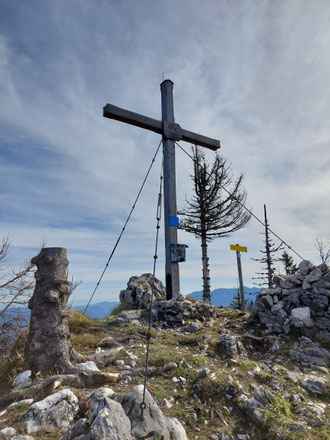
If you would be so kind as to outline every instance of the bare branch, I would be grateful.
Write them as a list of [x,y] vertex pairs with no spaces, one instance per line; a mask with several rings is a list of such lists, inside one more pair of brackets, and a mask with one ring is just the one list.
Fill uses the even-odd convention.
[[329,262],[330,258],[330,245],[329,241],[327,242],[318,237],[317,237],[315,241],[315,247],[317,250],[322,263],[322,264],[326,264]]

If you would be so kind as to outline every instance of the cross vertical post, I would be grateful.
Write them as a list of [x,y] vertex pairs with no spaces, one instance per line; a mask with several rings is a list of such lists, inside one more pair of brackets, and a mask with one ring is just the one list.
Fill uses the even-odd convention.
[[[175,141],[170,139],[163,134],[164,179],[164,209],[165,255],[166,261],[165,265],[166,287],[166,298],[171,299],[176,296],[180,291],[179,268],[179,263],[175,261],[171,261],[171,245],[177,245],[177,226],[174,227],[172,219],[177,219],[176,190],[175,163]],[[167,121],[173,123],[175,122],[174,116],[173,95],[173,82],[170,80],[166,80],[161,83],[161,95],[162,117],[162,122]]]
[[179,268],[179,262],[186,260],[178,258],[177,248],[181,246],[181,249],[188,246],[177,244],[177,228],[178,224],[176,200],[175,155],[175,142],[180,140],[204,147],[216,151],[220,146],[220,141],[181,128],[179,124],[176,124],[174,119],[173,98],[173,82],[167,78],[161,84],[162,121],[157,120],[141,114],[115,106],[111,104],[106,104],[103,109],[103,116],[107,118],[119,121],[145,129],[149,130],[162,135],[163,143],[164,171],[164,210],[165,232],[165,249],[166,263],[165,268],[166,274],[166,296],[168,300],[176,296],[180,291]]

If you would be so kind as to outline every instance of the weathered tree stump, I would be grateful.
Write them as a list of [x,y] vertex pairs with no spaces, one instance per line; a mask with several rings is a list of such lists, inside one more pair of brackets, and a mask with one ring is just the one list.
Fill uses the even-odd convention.
[[38,269],[35,274],[36,282],[34,293],[29,302],[29,307],[31,311],[29,334],[24,354],[25,368],[34,371],[46,372],[55,371],[62,374],[68,374],[77,373],[77,369],[72,363],[94,361],[99,368],[103,368],[112,362],[116,354],[123,348],[119,346],[106,350],[97,351],[93,354],[84,356],[75,351],[71,344],[68,322],[67,302],[71,292],[71,283],[67,281],[67,268],[69,263],[67,259],[67,253],[65,248],[43,248],[39,254],[30,261],[36,265]]
[[31,262],[36,265],[38,269],[35,274],[36,282],[34,293],[29,302],[29,307],[31,310],[31,314],[29,334],[25,350],[25,367],[34,371],[39,371],[43,372],[56,370],[62,373],[72,373],[76,371],[71,361],[75,354],[70,342],[70,336],[68,324],[67,303],[70,293],[70,287],[71,283],[67,281],[67,272],[68,262],[66,249],[62,248],[43,248],[38,256],[34,257]]

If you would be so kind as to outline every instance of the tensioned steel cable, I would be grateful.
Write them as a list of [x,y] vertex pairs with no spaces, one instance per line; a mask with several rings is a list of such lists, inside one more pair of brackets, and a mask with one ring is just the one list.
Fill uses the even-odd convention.
[[114,246],[106,264],[100,277],[88,302],[83,313],[85,313],[89,306],[92,299],[96,292],[105,273],[114,254],[123,234],[129,221],[138,201],[151,170],[162,143],[162,139],[159,143],[151,162],[145,177],[140,188],[133,205],[128,216],[126,220],[119,236]]
[[[262,220],[261,220],[250,210],[241,202],[235,197],[230,194],[230,193],[224,186],[220,185],[223,190],[232,198],[236,200],[236,202],[240,204],[246,211],[262,225],[266,228],[266,226]],[[289,245],[278,235],[268,227],[267,226],[268,231],[272,234],[278,239],[302,260],[304,260],[304,258]],[[199,165],[194,157],[187,152],[176,140],[175,142],[182,151],[198,166],[200,166]]]
[[149,310],[148,321],[148,331],[146,336],[147,342],[145,364],[143,392],[142,401],[140,405],[141,411],[141,420],[143,420],[143,413],[146,408],[145,397],[146,387],[147,383],[148,369],[148,364],[150,344],[151,334],[152,313],[152,309],[154,294],[155,279],[156,269],[156,264],[158,256],[158,244],[160,225],[161,216],[162,208],[162,192],[163,170],[163,160],[162,165],[160,177],[160,183],[157,206],[156,215],[157,224],[156,225],[155,251],[154,255],[153,272],[152,286],[151,291]]

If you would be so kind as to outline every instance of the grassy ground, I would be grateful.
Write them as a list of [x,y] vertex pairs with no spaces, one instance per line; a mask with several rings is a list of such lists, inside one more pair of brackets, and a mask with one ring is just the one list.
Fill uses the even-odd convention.
[[[274,354],[269,353],[267,344],[242,338],[248,353],[247,359],[227,360],[220,357],[216,349],[216,344],[220,330],[224,327],[229,328],[233,334],[244,334],[251,328],[246,323],[246,315],[227,309],[222,309],[221,317],[210,326],[206,326],[194,334],[184,334],[178,330],[152,330],[149,365],[160,367],[172,361],[177,363],[177,368],[173,371],[148,379],[147,387],[154,397],[165,415],[178,418],[184,425],[189,439],[210,440],[215,433],[228,433],[237,438],[237,434],[249,434],[252,440],[266,440],[274,439],[277,432],[283,434],[287,440],[324,440],[330,438],[330,412],[328,408],[324,417],[324,424],[321,428],[308,426],[309,418],[300,414],[301,409],[307,401],[328,402],[329,395],[316,397],[308,395],[301,387],[288,378],[287,369],[293,369],[294,364],[288,353],[295,339],[286,338],[285,350]],[[104,320],[92,320],[78,312],[71,312],[70,321],[71,340],[75,349],[84,354],[92,353],[103,338],[110,336],[124,348],[116,357],[128,364],[132,363],[131,354],[137,356],[136,367],[143,367],[145,363],[146,328],[119,323],[115,314]],[[236,398],[230,399],[229,394],[239,396],[243,392],[250,397],[252,385],[262,386],[275,394],[275,401],[265,409],[265,423],[258,426],[252,422]],[[19,408],[0,419],[0,426],[12,426],[22,432],[23,416],[28,408]],[[23,343],[16,347],[14,367],[7,367],[0,386],[4,390],[21,365]],[[134,377],[130,383],[120,382],[114,384],[110,387],[118,394],[129,391],[133,386],[143,383],[143,377]],[[81,416],[88,415],[89,409],[85,393],[80,390],[74,390],[80,400],[81,406]],[[288,432],[288,426],[293,423],[304,423],[308,427],[305,433]],[[296,404],[283,398],[283,392],[300,394],[303,402]],[[59,434],[51,431],[38,433],[38,439],[60,439]],[[207,377],[197,380],[196,375],[199,370],[206,367],[210,370]],[[109,372],[118,372],[120,368],[113,364],[103,370]],[[277,392],[269,387],[275,377],[280,388]],[[261,366],[265,363],[271,367],[271,371],[264,372]],[[178,382],[173,382],[173,377],[177,378]]]

